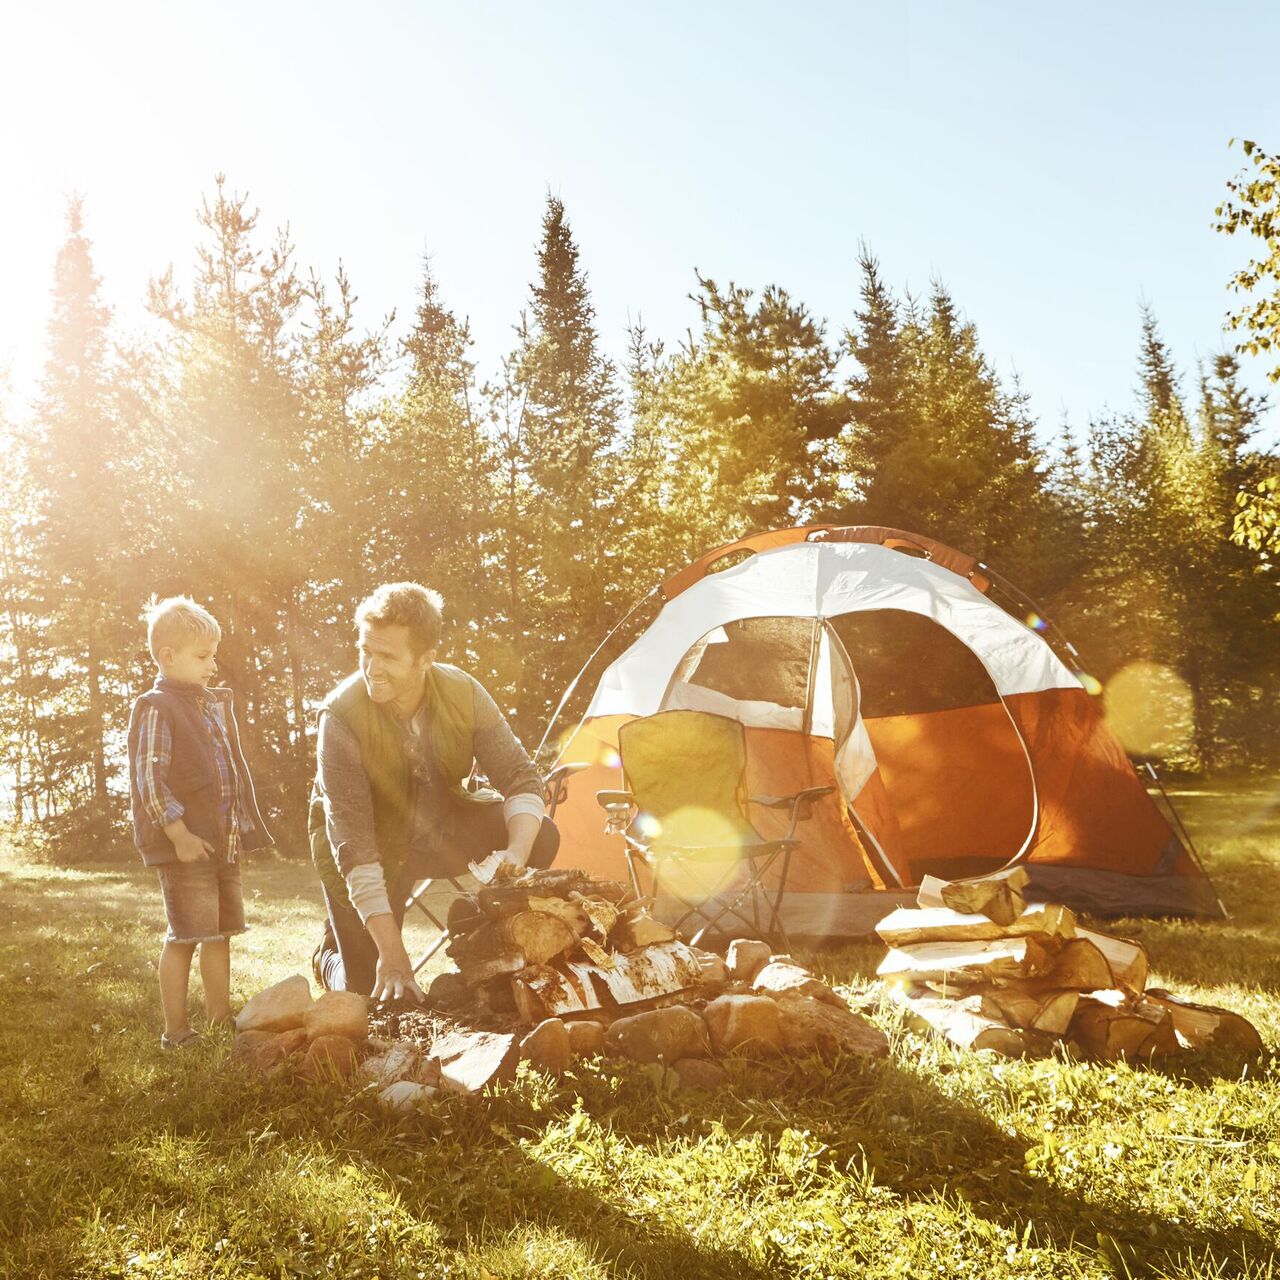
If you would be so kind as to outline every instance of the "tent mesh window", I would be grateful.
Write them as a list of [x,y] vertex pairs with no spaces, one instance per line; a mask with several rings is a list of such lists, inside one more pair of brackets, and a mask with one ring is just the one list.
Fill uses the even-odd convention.
[[766,701],[784,707],[803,708],[806,704],[814,635],[814,621],[807,618],[764,617],[747,619],[726,624],[720,631],[707,638],[696,668],[684,677],[688,683],[716,691],[738,700]]
[[829,620],[848,653],[860,684],[862,715],[868,718],[927,713],[999,702],[999,697],[992,680],[976,655],[959,639],[936,622],[920,614],[899,610],[873,610],[842,615]]

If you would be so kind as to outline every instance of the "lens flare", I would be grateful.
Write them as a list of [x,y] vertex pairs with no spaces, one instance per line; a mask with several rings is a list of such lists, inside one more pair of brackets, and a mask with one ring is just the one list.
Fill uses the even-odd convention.
[[1084,671],[1077,671],[1074,673],[1084,689],[1090,694],[1095,696],[1100,695],[1103,691],[1103,685],[1097,678]]
[[688,902],[704,902],[728,887],[742,867],[739,851],[739,831],[719,812],[697,806],[686,806],[666,815],[663,827],[664,844],[698,850],[697,857],[668,859],[663,866],[663,881],[670,889]]
[[1193,739],[1195,727],[1194,701],[1189,685],[1169,666],[1152,662],[1136,662],[1127,666],[1110,679],[1106,687],[1105,714],[1106,723],[1129,752],[1141,755],[1167,756],[1187,748]]
[[637,816],[634,824],[637,831],[642,837],[651,839],[661,835],[663,830],[663,824],[655,815],[645,812],[641,812]]
[[1026,625],[1031,629],[1037,632],[1042,633],[1046,631],[1048,626],[1047,620],[1034,612],[1030,612],[1027,616],[1025,620]]
[[621,765],[621,757],[617,750],[612,748],[604,748],[600,757],[600,762],[608,768],[619,768]]

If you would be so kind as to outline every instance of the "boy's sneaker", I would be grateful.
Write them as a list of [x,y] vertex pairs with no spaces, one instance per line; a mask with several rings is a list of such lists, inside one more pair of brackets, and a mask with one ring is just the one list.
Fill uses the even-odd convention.
[[173,1050],[189,1046],[200,1040],[199,1033],[189,1028],[171,1037],[166,1033],[162,1033],[160,1043],[162,1050]]

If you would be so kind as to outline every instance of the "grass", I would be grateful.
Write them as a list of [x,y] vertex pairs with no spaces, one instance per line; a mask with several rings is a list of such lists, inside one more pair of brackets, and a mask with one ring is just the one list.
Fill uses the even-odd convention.
[[[64,871],[5,857],[0,878],[0,1277],[85,1277],[681,1277],[771,1276],[1280,1277],[1280,792],[1253,782],[1189,791],[1180,802],[1233,918],[1225,924],[1135,921],[1119,926],[1148,945],[1156,983],[1242,1011],[1260,1027],[1269,1055],[1246,1073],[1229,1064],[1194,1060],[1168,1072],[1066,1061],[1002,1062],[902,1033],[885,1014],[894,1049],[887,1062],[735,1067],[732,1087],[714,1096],[672,1093],[657,1071],[590,1065],[556,1084],[531,1074],[486,1100],[441,1099],[423,1116],[396,1122],[378,1112],[368,1094],[283,1080],[247,1081],[226,1065],[226,1040],[161,1056],[155,980],[159,900],[151,876],[133,864]],[[305,972],[320,910],[309,867],[277,859],[249,873],[251,931],[233,950],[233,981],[240,997],[291,972]],[[810,957],[823,974],[856,993],[866,986],[879,949],[862,945]]]

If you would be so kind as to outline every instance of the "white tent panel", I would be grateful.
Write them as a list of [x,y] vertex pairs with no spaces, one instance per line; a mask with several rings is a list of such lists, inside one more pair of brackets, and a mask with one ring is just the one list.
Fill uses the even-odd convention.
[[706,577],[668,603],[643,635],[605,672],[587,714],[647,716],[660,710],[673,675],[689,650],[718,626],[753,617],[836,617],[842,614],[882,609],[903,610],[931,618],[967,645],[980,660],[1001,696],[1057,688],[1079,688],[1079,682],[1044,641],[959,576],[925,560],[912,558],[874,543],[798,543],[756,554],[730,569]]

